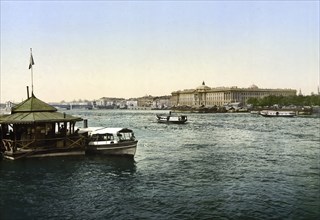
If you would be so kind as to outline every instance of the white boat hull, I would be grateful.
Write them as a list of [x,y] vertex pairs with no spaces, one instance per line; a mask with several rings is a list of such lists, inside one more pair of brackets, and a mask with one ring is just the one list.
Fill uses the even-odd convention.
[[89,144],[86,150],[86,154],[94,154],[109,155],[113,155],[134,157],[135,153],[136,153],[137,143],[139,141],[129,141],[127,142],[122,142],[111,144],[101,144],[92,142],[90,143]]
[[296,116],[295,112],[291,111],[261,111],[260,114],[261,115],[265,117],[292,117]]

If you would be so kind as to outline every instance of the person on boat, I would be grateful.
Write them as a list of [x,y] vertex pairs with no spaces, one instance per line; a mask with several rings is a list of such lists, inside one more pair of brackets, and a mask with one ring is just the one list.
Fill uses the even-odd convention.
[[59,132],[62,134],[65,134],[66,133],[66,129],[65,129],[64,125],[61,125],[60,130],[59,128]]
[[14,134],[12,130],[10,128],[9,135],[9,139],[13,140],[14,138]]

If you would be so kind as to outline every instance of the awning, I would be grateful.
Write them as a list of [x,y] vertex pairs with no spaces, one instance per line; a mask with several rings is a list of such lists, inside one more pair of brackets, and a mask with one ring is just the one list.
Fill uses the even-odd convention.
[[82,121],[83,119],[79,117],[74,117],[74,116],[63,113],[57,112],[22,112],[20,113],[14,113],[10,115],[4,115],[0,116],[0,124],[27,124],[36,123],[55,122],[71,122]]

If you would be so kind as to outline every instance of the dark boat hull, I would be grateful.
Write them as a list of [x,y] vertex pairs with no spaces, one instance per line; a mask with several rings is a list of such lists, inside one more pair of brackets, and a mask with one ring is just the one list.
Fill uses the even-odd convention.
[[170,121],[158,120],[158,123],[175,124],[183,124],[187,122],[187,120],[179,121],[172,121],[168,120]]
[[172,116],[171,114],[169,115],[156,115],[157,119],[158,124],[159,123],[176,124],[183,124],[187,122],[187,116],[183,115]]
[[3,158],[11,160],[15,160],[23,158],[32,158],[47,157],[66,156],[78,156],[85,155],[85,151],[84,147],[76,147],[74,148],[64,148],[40,149],[20,150],[19,149],[13,152],[7,151],[6,150],[3,154]]
[[264,117],[290,117],[288,118],[293,117],[295,116],[293,115],[284,115],[286,116],[282,115],[277,115],[279,116],[273,115],[264,115],[260,114]]

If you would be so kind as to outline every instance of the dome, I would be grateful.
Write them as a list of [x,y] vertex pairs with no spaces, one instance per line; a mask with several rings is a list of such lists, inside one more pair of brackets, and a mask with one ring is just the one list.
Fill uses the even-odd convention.
[[206,87],[204,80],[202,84],[202,85],[199,86],[195,89],[200,90],[207,90],[211,88],[207,86]]
[[257,88],[259,87],[254,84],[253,84],[248,88],[253,89],[259,89]]

